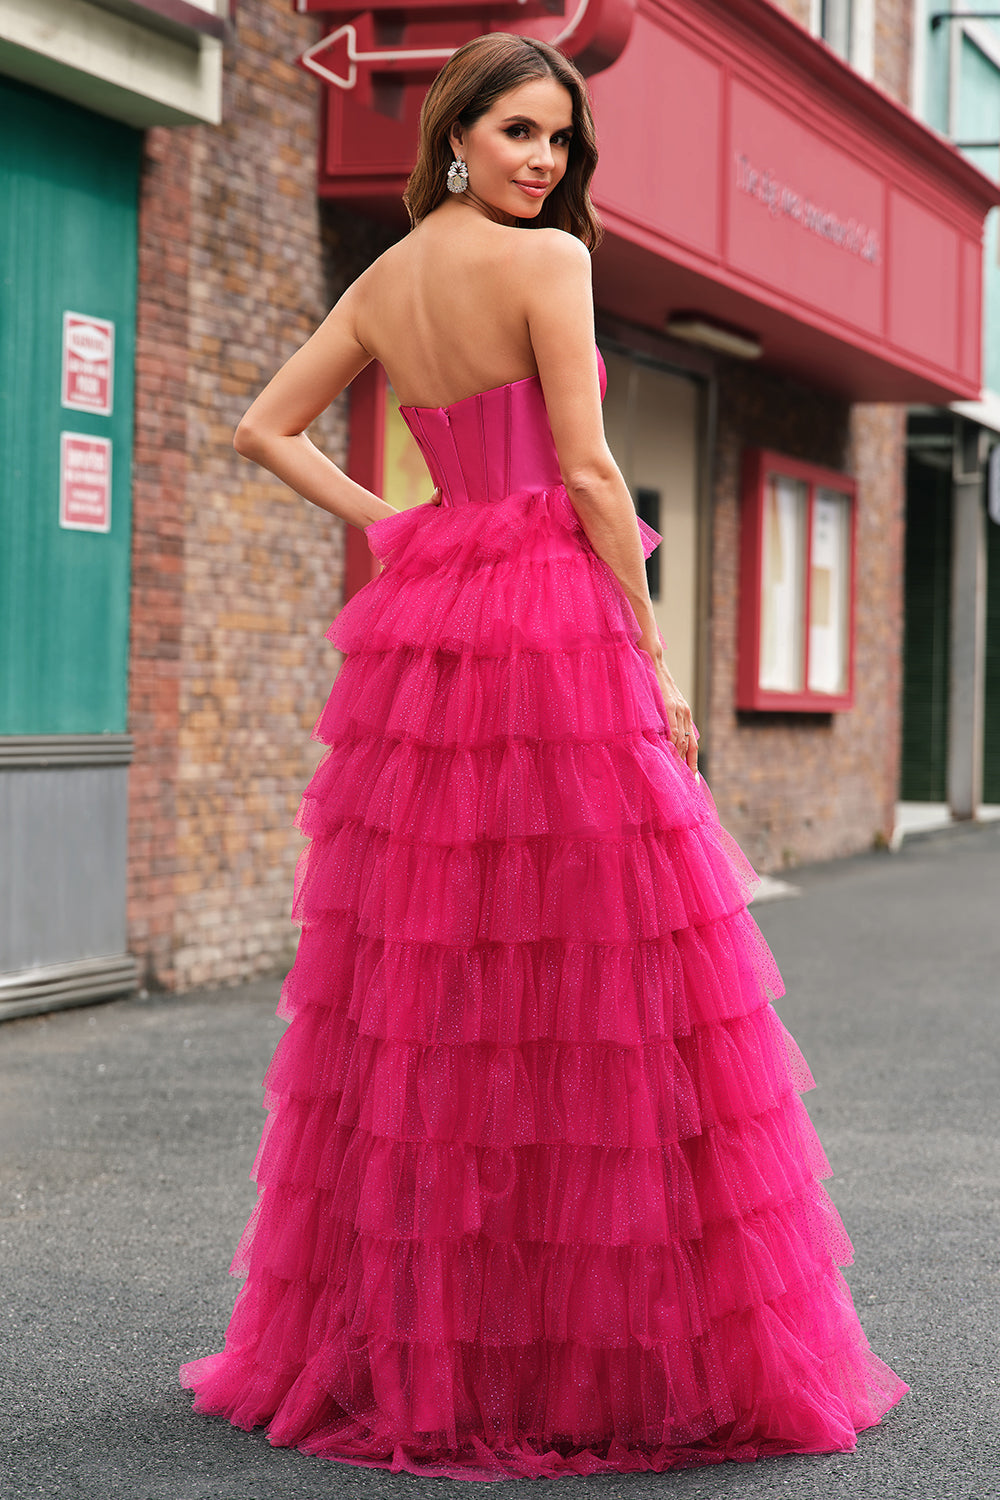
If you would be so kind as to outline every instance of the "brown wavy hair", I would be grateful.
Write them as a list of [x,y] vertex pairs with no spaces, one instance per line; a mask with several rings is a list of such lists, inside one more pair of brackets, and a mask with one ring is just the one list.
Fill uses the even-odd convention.
[[402,197],[413,227],[445,199],[447,170],[453,157],[447,134],[457,120],[466,130],[508,92],[529,81],[549,76],[565,87],[571,96],[574,126],[565,176],[545,201],[537,218],[518,221],[526,227],[556,227],[574,234],[592,251],[599,243],[603,233],[588,191],[598,159],[595,128],[586,83],[578,69],[557,49],[540,40],[499,31],[471,39],[454,53],[433,81],[421,108],[418,158]]

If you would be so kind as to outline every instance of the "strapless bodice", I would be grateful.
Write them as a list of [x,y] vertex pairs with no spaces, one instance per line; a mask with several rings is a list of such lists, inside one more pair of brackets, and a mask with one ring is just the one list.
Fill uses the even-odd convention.
[[[560,468],[539,378],[535,375],[463,398],[447,407],[400,407],[400,412],[420,448],[435,486],[441,487],[443,505],[456,506],[471,502],[498,501],[512,495],[532,493],[562,484]],[[598,350],[598,360],[602,399],[606,389],[606,369]]]

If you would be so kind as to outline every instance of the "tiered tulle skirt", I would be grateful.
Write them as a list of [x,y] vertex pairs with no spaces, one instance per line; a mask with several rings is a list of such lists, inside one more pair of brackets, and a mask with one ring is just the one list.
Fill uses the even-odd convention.
[[851,1246],[819,1179],[830,1170],[798,1095],[813,1080],[769,1002],[781,982],[746,905],[755,876],[719,826],[710,797],[669,744],[656,683],[618,584],[590,549],[562,488],[492,504],[404,512],[368,529],[385,571],[346,606],[330,634],[347,655],[316,732],[330,747],[303,799],[299,824],[311,840],[300,864],[295,909],[303,933],[281,1006],[291,1021],[266,1078],[270,1116],[254,1169],[261,1193],[232,1270],[247,1273],[222,1352],[183,1367],[198,1409],[328,1458],[423,1473],[480,1479],[664,1468],[772,1453],[848,1449],[907,1389],[870,1351],[838,1269]]

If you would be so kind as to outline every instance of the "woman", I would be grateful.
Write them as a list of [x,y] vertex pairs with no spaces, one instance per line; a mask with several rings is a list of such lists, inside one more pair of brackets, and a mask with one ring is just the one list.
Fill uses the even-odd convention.
[[[774,1453],[848,1449],[907,1389],[870,1351],[835,1263],[851,1246],[817,1178],[829,1169],[798,1096],[812,1079],[768,1002],[781,981],[745,906],[754,875],[721,829],[699,774],[691,712],[665,666],[645,580],[644,551],[660,539],[641,525],[603,436],[588,253],[599,237],[588,193],[597,151],[584,80],[558,52],[539,42],[495,33],[461,47],[434,82],[422,110],[420,155],[406,192],[413,230],[366,271],[249,409],[235,444],[315,504],[365,530],[384,571],[343,609],[330,636],[347,655],[316,732],[331,748],[306,792],[299,823],[311,840],[296,887],[302,941],[282,999],[290,1024],[267,1075],[270,1120],[255,1167],[261,1196],[233,1268],[248,1271],[223,1352],[184,1367],[197,1407],[327,1458],[421,1473],[489,1479],[673,1467]],[[435,503],[398,514],[319,454],[304,429],[373,357],[384,365],[436,484]]]

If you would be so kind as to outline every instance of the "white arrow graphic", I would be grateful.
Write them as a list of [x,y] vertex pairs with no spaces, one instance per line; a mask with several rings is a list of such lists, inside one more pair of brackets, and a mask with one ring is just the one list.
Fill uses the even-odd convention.
[[[355,87],[358,63],[413,62],[421,63],[437,60],[446,61],[458,48],[380,50],[367,52],[357,50],[357,30],[352,23],[346,23],[335,31],[326,35],[307,49],[298,60],[303,68],[324,80],[342,89],[348,90]],[[321,56],[334,47],[342,38],[346,40],[348,69],[346,78],[335,72],[320,60]],[[550,40],[550,45],[558,47],[574,35],[588,9],[590,0],[579,0],[577,8],[571,19],[559,34]]]
[[[382,50],[367,52],[357,50],[357,29],[350,23],[346,23],[308,48],[299,59],[300,65],[317,76],[345,90],[355,87],[358,63],[380,63],[400,61],[416,61],[447,60],[457,48]],[[349,67],[346,77],[342,77],[319,61],[320,55],[336,45],[342,38],[346,38]]]

